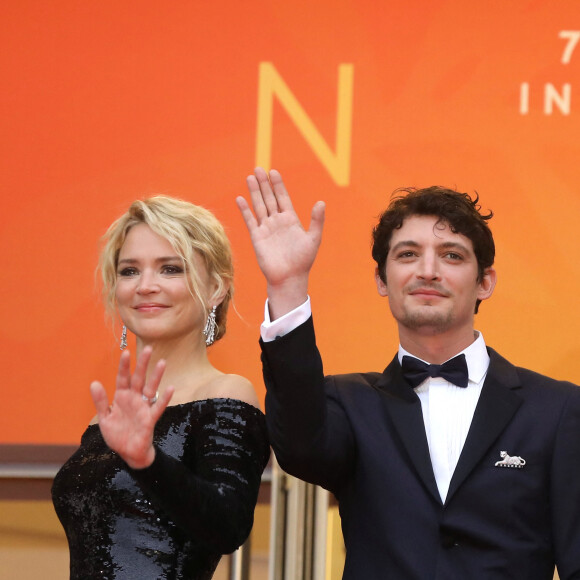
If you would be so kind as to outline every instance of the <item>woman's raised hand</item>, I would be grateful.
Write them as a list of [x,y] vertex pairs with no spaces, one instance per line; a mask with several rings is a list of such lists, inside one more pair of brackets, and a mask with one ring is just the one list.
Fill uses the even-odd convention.
[[127,350],[121,354],[116,382],[116,389],[111,406],[109,405],[106,392],[102,384],[96,381],[91,384],[90,391],[97,413],[100,430],[105,441],[110,448],[121,456],[130,467],[137,469],[148,467],[155,459],[155,450],[153,444],[153,431],[155,425],[167,406],[174,392],[174,387],[167,387],[156,399],[159,386],[165,367],[165,361],[159,361],[154,368],[147,382],[146,373],[152,351],[151,347],[145,347],[138,358],[133,376],[130,371],[130,354]]

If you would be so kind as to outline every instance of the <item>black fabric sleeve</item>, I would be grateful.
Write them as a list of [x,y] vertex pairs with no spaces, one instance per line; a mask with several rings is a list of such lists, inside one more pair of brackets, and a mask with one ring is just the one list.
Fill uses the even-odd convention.
[[272,444],[279,463],[285,471],[308,482],[318,484],[336,494],[342,482],[354,465],[353,457],[355,452],[354,440],[348,419],[341,405],[340,396],[333,379],[324,377],[322,361],[316,343],[312,317],[288,334],[271,342],[261,342],[264,380],[267,388],[266,403],[266,418]]
[[182,461],[173,457],[156,447],[156,456],[152,466],[139,470],[130,469],[130,473],[159,509],[165,513],[185,532],[210,548],[222,554],[231,553],[245,541],[252,528],[254,510],[260,485],[262,472],[269,458],[269,448],[263,413],[247,404],[241,413],[219,412],[202,420],[202,428],[196,430],[195,453]]
[[565,406],[559,423],[552,461],[551,484],[551,497],[552,527],[554,540],[555,558],[559,576],[561,580],[580,580],[580,388],[574,387]]

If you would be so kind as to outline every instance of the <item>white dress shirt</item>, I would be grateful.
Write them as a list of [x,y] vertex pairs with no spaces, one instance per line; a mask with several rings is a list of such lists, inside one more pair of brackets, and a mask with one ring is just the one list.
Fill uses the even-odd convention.
[[[445,502],[449,485],[467,436],[486,375],[490,360],[482,334],[477,332],[477,338],[471,345],[456,355],[463,353],[466,358],[469,380],[467,388],[458,387],[440,377],[428,378],[414,389],[420,400],[433,470],[442,501]],[[399,345],[398,358],[401,364],[403,355],[414,356]]]
[[[468,370],[469,382],[467,388],[458,387],[439,377],[429,378],[414,389],[420,400],[432,465],[441,500],[445,502],[450,482],[466,439],[487,372],[490,360],[482,334],[476,331],[477,337],[473,343],[459,354],[465,354]],[[274,321],[270,321],[268,305],[266,300],[264,321],[261,327],[261,337],[264,342],[269,342],[292,331],[307,320],[311,315],[310,297],[301,306]],[[415,356],[399,346],[398,358],[400,363],[404,355]]]

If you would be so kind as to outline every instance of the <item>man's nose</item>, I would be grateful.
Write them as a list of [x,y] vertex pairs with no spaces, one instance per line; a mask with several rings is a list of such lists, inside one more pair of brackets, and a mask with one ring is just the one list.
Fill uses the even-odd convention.
[[417,274],[419,278],[431,281],[432,280],[436,280],[440,278],[440,265],[435,254],[429,253],[425,253],[421,258],[419,262],[419,269]]

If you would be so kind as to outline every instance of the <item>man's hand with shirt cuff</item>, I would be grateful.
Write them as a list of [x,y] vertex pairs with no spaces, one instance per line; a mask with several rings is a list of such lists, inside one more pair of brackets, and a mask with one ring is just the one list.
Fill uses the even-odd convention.
[[266,300],[264,317],[264,321],[261,326],[261,337],[263,342],[270,342],[289,333],[308,320],[312,313],[311,309],[310,296],[306,301],[298,307],[279,318],[270,322],[270,315],[268,307],[268,300]]

